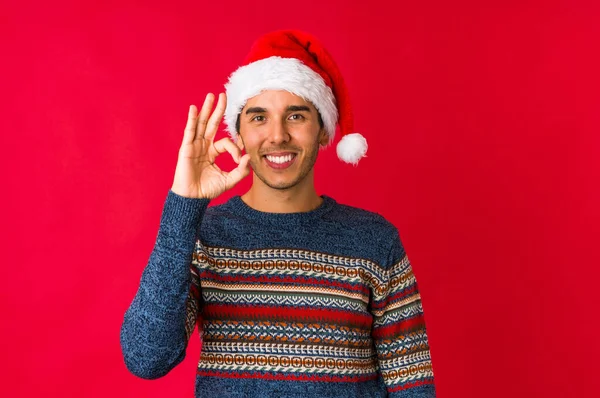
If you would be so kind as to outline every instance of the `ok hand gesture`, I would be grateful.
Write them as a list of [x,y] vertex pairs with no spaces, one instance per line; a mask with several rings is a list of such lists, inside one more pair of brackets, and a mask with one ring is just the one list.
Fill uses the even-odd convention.
[[[190,198],[203,198],[214,199],[225,191],[232,188],[250,172],[249,162],[250,156],[246,154],[242,156],[241,151],[228,137],[215,142],[213,141],[226,108],[226,95],[221,93],[214,111],[211,116],[211,112],[214,102],[214,95],[210,92],[206,97],[199,115],[194,105],[190,106],[182,144],[180,148],[173,184],[171,190],[178,195]],[[223,152],[229,152],[238,166],[230,172],[222,171],[215,163],[215,159]]]

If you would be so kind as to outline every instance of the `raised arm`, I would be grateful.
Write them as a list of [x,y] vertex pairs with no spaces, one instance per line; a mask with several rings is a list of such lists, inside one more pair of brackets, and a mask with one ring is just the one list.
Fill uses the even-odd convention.
[[[208,94],[199,115],[195,106],[190,106],[182,144],[179,153],[173,185],[167,196],[162,212],[160,225],[155,245],[142,275],[137,293],[125,314],[120,336],[122,350],[126,366],[134,374],[142,378],[153,379],[164,376],[184,359],[188,340],[194,328],[200,305],[199,299],[200,295],[198,276],[192,266],[192,257],[201,222],[210,200],[236,185],[243,178],[249,174],[248,155],[242,155],[241,150],[228,138],[213,142],[226,106],[225,94],[220,95],[215,111],[211,114],[215,96]],[[215,159],[223,152],[229,152],[238,165],[232,172],[224,172],[215,163]]]

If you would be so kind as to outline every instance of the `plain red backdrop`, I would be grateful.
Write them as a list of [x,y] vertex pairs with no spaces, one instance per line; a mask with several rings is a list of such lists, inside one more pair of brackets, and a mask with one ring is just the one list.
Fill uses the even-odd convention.
[[[370,141],[368,156],[355,168],[337,161],[333,147],[321,153],[316,168],[318,190],[346,203],[381,213],[398,227],[417,276],[423,300],[439,397],[600,397],[597,360],[599,356],[598,283],[600,100],[599,7],[571,1],[474,1],[378,2],[320,1],[282,2],[266,0],[242,2],[28,2],[2,3],[0,17],[2,56],[0,79],[3,258],[0,395],[4,397],[192,397],[199,346],[198,335],[193,336],[186,360],[163,379],[147,382],[128,373],[122,361],[118,336],[123,314],[132,299],[156,237],[161,209],[172,179],[189,104],[200,104],[207,91],[218,93],[257,35],[280,28],[302,28],[320,37],[337,60],[349,85],[358,128]],[[249,188],[250,178],[213,203],[218,203]],[[223,156],[220,165],[229,169],[234,163]]]

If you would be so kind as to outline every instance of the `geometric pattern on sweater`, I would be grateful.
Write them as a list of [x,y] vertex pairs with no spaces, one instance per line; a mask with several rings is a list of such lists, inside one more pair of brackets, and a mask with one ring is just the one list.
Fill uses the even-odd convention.
[[374,325],[383,325],[399,321],[407,318],[416,316],[423,312],[422,302],[415,300],[411,303],[406,303],[406,306],[402,310],[384,314],[375,320]]
[[216,302],[249,306],[255,304],[278,306],[287,306],[304,307],[317,306],[344,309],[356,311],[360,311],[363,306],[358,302],[330,297],[302,296],[298,293],[278,294],[271,294],[255,293],[251,290],[246,290],[247,294],[239,292],[244,289],[244,286],[240,286],[240,291],[234,292],[225,292],[210,290],[204,284],[202,288],[204,300],[208,302]]
[[279,372],[310,373],[334,375],[360,376],[364,375],[371,376],[376,360],[372,357],[365,359],[357,359],[341,357],[330,357],[311,355],[295,356],[288,354],[248,354],[232,353],[224,354],[208,352],[202,352],[202,371],[216,370],[223,372],[228,370],[239,371],[256,371]]
[[244,250],[206,246],[197,240],[191,266],[192,284],[188,301],[197,301],[198,305],[188,305],[187,329],[192,328],[197,316],[202,322],[202,351],[198,366],[198,375],[205,377],[256,377],[275,380],[351,381],[375,380],[380,373],[390,393],[433,382],[433,374],[420,297],[410,263],[405,254],[388,269],[370,260],[297,249],[279,248]]
[[184,359],[191,335],[197,322],[203,343],[195,384],[195,397],[217,396],[239,398],[278,397],[365,398],[436,397],[422,304],[416,282],[396,228],[381,215],[338,203],[324,194],[322,205],[313,211],[298,213],[264,213],[251,208],[237,195],[224,204],[210,207],[208,199],[186,198],[169,191],[162,213],[156,241],[140,280],[140,285],[123,319],[120,340],[125,365],[134,374],[147,380],[165,376]]
[[365,336],[362,328],[354,328],[336,324],[291,322],[277,321],[258,321],[252,320],[245,322],[232,322],[214,319],[206,324],[203,330],[205,341],[229,341],[233,342],[244,341],[282,341],[288,344],[324,344],[333,345],[343,340],[343,348],[371,349],[372,342],[369,336]]
[[264,353],[276,355],[281,354],[316,355],[317,356],[336,356],[340,355],[358,358],[367,358],[371,356],[372,352],[370,348],[360,348],[338,347],[323,345],[312,345],[273,343],[251,343],[229,342],[206,342],[206,348],[212,352],[222,352],[226,353],[230,352],[247,353]]
[[191,281],[192,281],[186,304],[186,323],[185,327],[186,339],[189,340],[194,330],[197,321],[197,317],[199,312],[199,304],[197,299],[199,295],[200,288],[198,275],[195,269],[192,265],[190,268],[191,276]]
[[217,248],[205,247],[197,240],[196,260],[199,267],[207,269],[219,270],[220,274],[238,274],[295,276],[299,275],[308,277],[313,276],[343,281],[356,280],[357,277],[369,283],[376,293],[383,294],[385,290],[381,276],[385,272],[380,266],[369,260],[337,256],[296,249],[271,249],[244,251],[225,248]]

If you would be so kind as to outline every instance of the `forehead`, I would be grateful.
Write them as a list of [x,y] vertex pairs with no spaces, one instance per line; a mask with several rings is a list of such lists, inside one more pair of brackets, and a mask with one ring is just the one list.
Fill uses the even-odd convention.
[[312,110],[316,110],[313,104],[299,96],[284,90],[265,90],[257,95],[247,100],[244,109],[251,107],[261,107],[270,110],[283,110],[291,105],[306,105]]

